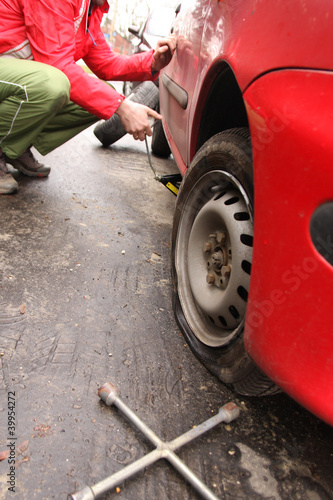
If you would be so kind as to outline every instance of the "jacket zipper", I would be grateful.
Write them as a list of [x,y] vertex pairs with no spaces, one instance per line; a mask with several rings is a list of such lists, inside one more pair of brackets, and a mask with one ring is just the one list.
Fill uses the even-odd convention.
[[91,39],[94,45],[94,46],[98,46],[97,45],[89,29],[89,16],[91,15],[92,11],[92,9],[91,0],[89,1],[88,10],[86,24],[86,33],[88,32]]

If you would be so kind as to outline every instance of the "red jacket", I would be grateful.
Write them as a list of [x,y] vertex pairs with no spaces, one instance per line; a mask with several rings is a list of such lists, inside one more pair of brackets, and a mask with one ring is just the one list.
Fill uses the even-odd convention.
[[[153,51],[146,53],[129,56],[123,55],[117,55],[110,51],[100,27],[103,14],[107,13],[109,8],[108,1],[104,3],[103,7],[93,6],[91,14],[88,16],[90,0],[0,0],[0,54],[39,61],[56,67],[65,73],[71,84],[70,99],[86,110],[102,119],[107,119],[117,110],[124,97],[100,80],[123,80],[140,81],[156,79],[158,75],[152,77],[151,68]],[[88,75],[76,62],[81,58],[98,78]]]

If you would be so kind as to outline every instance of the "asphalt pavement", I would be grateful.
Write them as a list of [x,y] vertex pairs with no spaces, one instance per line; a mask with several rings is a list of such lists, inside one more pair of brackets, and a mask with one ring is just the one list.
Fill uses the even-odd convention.
[[[170,273],[170,238],[175,197],[160,183],[155,180],[149,167],[145,146],[126,136],[111,147],[103,148],[94,136],[93,126],[43,159],[53,168],[48,179],[32,179],[16,173],[20,188],[16,195],[1,196],[0,271],[0,498],[26,500],[66,499],[68,494],[95,484],[152,451],[154,447],[117,408],[107,406],[98,398],[98,388],[108,380],[117,386],[125,403],[164,441],[170,441],[215,415],[224,404],[234,401],[240,408],[240,416],[230,424],[223,423],[179,449],[177,455],[219,499],[327,500],[333,497],[333,453],[332,428],[314,417],[284,394],[262,399],[238,397],[211,375],[192,354],[177,326],[172,311],[172,285]],[[167,460],[161,459],[103,495],[105,499],[148,500],[185,500],[202,498]],[[152,157],[158,173],[177,173],[175,161]]]

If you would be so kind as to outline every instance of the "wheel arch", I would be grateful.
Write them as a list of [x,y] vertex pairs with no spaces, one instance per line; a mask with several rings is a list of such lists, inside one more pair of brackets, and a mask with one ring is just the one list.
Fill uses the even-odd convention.
[[249,127],[247,114],[242,94],[234,73],[231,67],[224,61],[218,60],[210,69],[201,87],[198,103],[193,119],[191,149],[190,154],[192,160],[195,154],[206,141],[218,133],[231,128]]

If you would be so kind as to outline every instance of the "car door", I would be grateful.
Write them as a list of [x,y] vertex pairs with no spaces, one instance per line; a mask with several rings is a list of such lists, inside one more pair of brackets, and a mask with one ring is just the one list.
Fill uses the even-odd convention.
[[205,22],[205,17],[209,8],[210,2],[203,0],[198,0],[193,8],[193,1],[186,0],[182,2],[180,11],[175,22],[174,31],[177,36],[177,49],[172,61],[163,72],[160,86],[161,96],[161,104],[166,122],[173,141],[176,137],[176,146],[181,156],[183,162],[187,164],[188,160],[187,155],[187,145],[188,123],[191,106],[190,105],[196,83],[196,79],[200,57],[201,40]]

